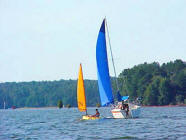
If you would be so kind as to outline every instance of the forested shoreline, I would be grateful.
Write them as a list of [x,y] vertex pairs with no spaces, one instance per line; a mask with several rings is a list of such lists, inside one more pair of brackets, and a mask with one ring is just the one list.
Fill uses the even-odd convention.
[[[150,64],[146,63],[134,66],[134,67],[129,69],[125,69],[120,73],[118,77],[120,92],[121,95],[129,95],[131,100],[141,99],[142,105],[165,105],[186,104],[186,63],[181,60],[175,60],[174,62],[170,62],[160,65],[156,62]],[[27,82],[12,82],[0,83],[0,108],[3,108],[5,100],[6,108],[9,108],[13,106],[20,107],[44,107],[57,106],[57,102],[61,99],[64,105],[70,104],[73,108],[77,106],[76,90],[77,86],[77,80],[60,80],[58,81],[43,81],[35,82],[37,81]],[[85,80],[85,89],[87,101],[87,106],[96,106],[96,104],[100,102],[98,90],[97,80]],[[115,80],[113,76],[111,79],[113,91],[115,97],[116,89]]]

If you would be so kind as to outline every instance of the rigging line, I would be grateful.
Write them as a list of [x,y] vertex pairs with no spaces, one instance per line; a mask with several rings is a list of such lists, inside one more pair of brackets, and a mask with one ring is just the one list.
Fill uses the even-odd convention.
[[111,45],[110,40],[108,28],[106,18],[105,16],[105,23],[107,31],[109,44],[111,55],[113,67],[114,68],[115,80],[117,88],[117,91],[119,91],[118,81],[117,78],[115,66],[113,56]]

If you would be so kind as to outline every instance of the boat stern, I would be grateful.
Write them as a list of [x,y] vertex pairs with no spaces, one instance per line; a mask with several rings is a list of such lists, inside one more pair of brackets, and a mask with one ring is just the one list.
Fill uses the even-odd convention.
[[126,117],[125,113],[126,114],[124,110],[118,109],[116,108],[111,110],[113,117],[118,119],[119,118],[125,118]]

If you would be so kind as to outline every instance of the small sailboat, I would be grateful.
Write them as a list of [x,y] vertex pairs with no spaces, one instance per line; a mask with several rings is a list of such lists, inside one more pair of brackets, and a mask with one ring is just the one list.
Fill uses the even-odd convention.
[[82,66],[80,63],[79,74],[77,84],[77,100],[78,108],[80,112],[86,112],[86,115],[83,115],[82,118],[84,120],[92,120],[99,119],[99,117],[94,117],[90,115],[88,115],[87,110],[86,101],[85,90],[84,85],[83,74],[82,70]]
[[[119,92],[119,88],[117,79],[116,74],[116,73],[112,51],[110,43],[110,40],[108,32],[108,28],[106,22],[106,17],[103,21],[98,35],[96,49],[96,54],[97,70],[98,84],[100,97],[102,106],[107,106],[112,105],[112,107],[111,111],[114,118],[124,118],[133,117],[131,118],[139,117],[140,111],[140,106],[136,105],[134,105],[128,102],[126,103],[129,97],[128,96],[124,96],[122,97]],[[114,104],[114,97],[112,93],[112,89],[111,84],[109,72],[108,62],[107,53],[106,32],[106,31],[107,31],[109,46],[110,44],[110,50],[112,58],[112,62],[114,70],[115,77],[115,81],[117,86],[117,90],[118,98],[120,95],[120,98],[117,99],[116,104]],[[126,108],[121,108],[120,106],[122,105]]]
[[6,102],[4,100],[4,109],[6,109]]

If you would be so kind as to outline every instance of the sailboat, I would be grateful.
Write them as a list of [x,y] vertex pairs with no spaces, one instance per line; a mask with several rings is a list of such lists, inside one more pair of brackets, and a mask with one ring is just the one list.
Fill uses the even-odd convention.
[[[129,96],[121,96],[119,92],[119,88],[117,79],[116,74],[116,73],[112,51],[110,43],[110,37],[109,39],[108,29],[106,21],[106,18],[105,18],[102,23],[101,28],[100,28],[97,40],[96,51],[97,72],[98,82],[99,92],[102,106],[112,106],[111,111],[114,118],[126,118],[133,117],[131,118],[139,117],[140,111],[140,106],[129,103]],[[113,68],[114,68],[115,80],[117,87],[117,92],[118,98],[116,102],[116,104],[114,104],[115,100],[113,95],[112,93],[112,89],[109,72],[108,62],[107,51],[106,34],[106,32],[108,36],[108,40],[110,48],[110,52],[111,52]],[[126,108],[122,108],[121,105],[126,105],[123,107],[127,107],[127,111]]]
[[6,109],[6,102],[4,100],[4,109]]
[[83,74],[82,70],[82,66],[80,63],[79,74],[77,84],[77,100],[78,108],[80,112],[87,112],[85,113],[87,114],[82,116],[82,120],[92,120],[99,119],[99,117],[95,117],[90,115],[88,115],[87,110],[86,101],[85,90],[84,85]]

